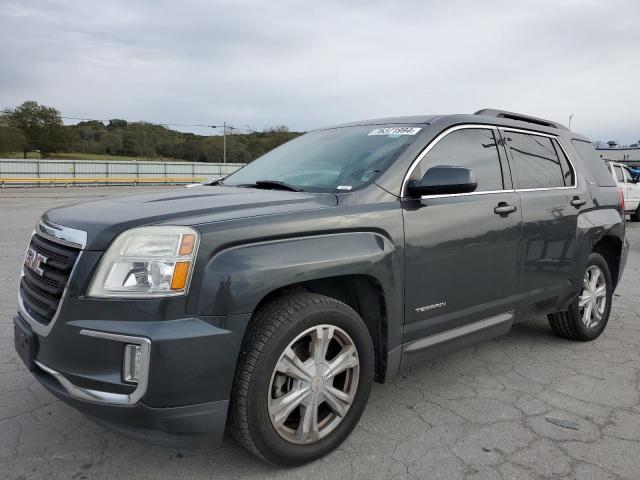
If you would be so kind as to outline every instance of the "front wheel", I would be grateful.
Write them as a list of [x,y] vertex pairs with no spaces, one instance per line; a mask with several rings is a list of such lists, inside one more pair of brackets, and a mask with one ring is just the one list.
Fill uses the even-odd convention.
[[610,312],[613,292],[613,286],[608,265],[605,259],[599,253],[590,253],[583,279],[582,291],[576,300],[572,303],[567,311],[549,314],[548,319],[553,331],[559,336],[577,341],[588,341],[597,338],[604,330],[608,321]]
[[272,463],[288,466],[299,465],[317,459],[337,447],[350,433],[357,423],[366,405],[372,384],[374,369],[374,356],[372,343],[367,327],[355,311],[345,304],[330,297],[304,292],[275,299],[257,312],[245,337],[236,374],[231,398],[230,425],[233,435],[250,451]]

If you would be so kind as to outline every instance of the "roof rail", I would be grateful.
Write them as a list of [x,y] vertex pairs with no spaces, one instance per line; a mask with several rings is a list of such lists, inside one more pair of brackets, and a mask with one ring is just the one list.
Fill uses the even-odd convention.
[[474,115],[481,115],[490,116],[525,122],[547,127],[566,130],[570,130],[562,124],[543,119],[512,112],[494,109],[482,109],[475,112]]

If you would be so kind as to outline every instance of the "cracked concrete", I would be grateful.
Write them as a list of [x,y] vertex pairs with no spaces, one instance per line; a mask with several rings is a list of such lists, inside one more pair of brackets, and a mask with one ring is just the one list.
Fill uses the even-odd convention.
[[[292,479],[303,478],[336,479],[358,478],[500,480],[557,478],[578,479],[640,479],[640,303],[638,285],[640,278],[640,224],[627,223],[631,249],[625,275],[615,297],[610,322],[603,336],[591,344],[571,342],[554,337],[543,317],[518,325],[505,336],[448,355],[433,362],[408,370],[387,385],[375,385],[366,411],[358,427],[336,452],[312,464],[294,469],[280,469],[261,462],[227,438],[220,449],[178,450],[144,444],[104,430],[50,395],[26,372],[13,348],[12,317],[15,310],[20,267],[28,237],[40,214],[48,208],[104,195],[146,190],[142,188],[78,188],[74,189],[0,190],[0,279],[5,288],[0,295],[0,477],[12,480],[25,479],[179,478],[200,479]],[[560,427],[546,418],[575,423],[577,429]]]

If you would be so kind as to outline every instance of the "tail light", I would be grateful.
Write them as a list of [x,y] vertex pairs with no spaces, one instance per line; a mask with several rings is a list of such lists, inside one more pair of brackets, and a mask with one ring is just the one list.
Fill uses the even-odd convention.
[[625,205],[624,194],[622,189],[618,189],[620,207],[623,213],[625,212]]

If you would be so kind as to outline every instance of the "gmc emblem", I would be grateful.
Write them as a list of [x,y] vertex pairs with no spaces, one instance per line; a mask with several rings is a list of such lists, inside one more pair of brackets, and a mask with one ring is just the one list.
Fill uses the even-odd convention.
[[44,271],[40,265],[47,263],[48,258],[39,253],[35,252],[32,248],[28,248],[26,254],[24,263],[28,268],[36,273],[40,276],[43,276]]

